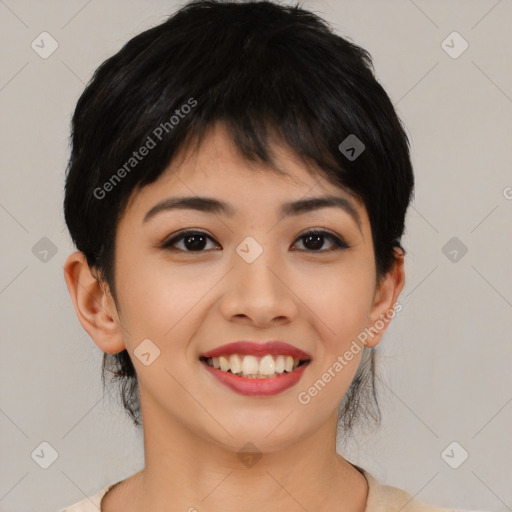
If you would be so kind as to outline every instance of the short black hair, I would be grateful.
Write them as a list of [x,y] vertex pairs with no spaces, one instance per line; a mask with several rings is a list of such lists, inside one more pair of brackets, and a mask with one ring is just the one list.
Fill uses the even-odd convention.
[[[237,2],[200,0],[188,2],[164,22],[137,35],[99,66],[79,99],[72,119],[71,152],[66,175],[64,216],[74,244],[109,287],[115,300],[114,264],[117,223],[132,193],[158,179],[171,163],[178,150],[200,142],[216,121],[224,123],[237,150],[247,161],[260,162],[277,171],[271,147],[275,141],[284,144],[306,164],[307,168],[361,200],[368,212],[374,245],[377,279],[387,273],[394,263],[404,230],[406,210],[412,197],[414,183],[408,137],[388,95],[375,78],[371,56],[365,49],[336,34],[323,19],[299,6],[286,6],[268,1]],[[103,383],[107,370],[120,379],[123,404],[137,426],[141,421],[136,373],[126,349],[118,354],[103,354]],[[360,391],[369,389],[376,406],[374,349],[365,349],[366,354],[340,408],[340,422],[350,431],[361,401]],[[380,413],[373,417],[380,422]]]

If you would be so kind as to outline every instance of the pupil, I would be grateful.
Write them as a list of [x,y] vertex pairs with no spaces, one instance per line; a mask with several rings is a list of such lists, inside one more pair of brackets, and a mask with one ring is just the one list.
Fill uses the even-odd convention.
[[312,239],[315,240],[316,238],[316,242],[317,243],[313,242],[313,248],[320,249],[323,244],[323,235],[319,234],[314,234],[312,235],[307,235],[305,239],[305,245],[309,245],[307,241]]
[[[205,245],[206,237],[203,235],[197,234],[193,234],[195,235],[190,235],[185,238],[184,241],[185,245],[190,249],[194,250],[199,250],[203,249]],[[195,239],[201,239],[200,243],[199,244],[191,242],[190,241]]]
[[[206,240],[206,236],[199,234],[188,235],[184,240],[184,242],[188,249],[195,250],[200,250],[204,249]],[[305,237],[305,245],[311,248],[316,249],[320,249],[323,244],[323,234],[310,234]]]

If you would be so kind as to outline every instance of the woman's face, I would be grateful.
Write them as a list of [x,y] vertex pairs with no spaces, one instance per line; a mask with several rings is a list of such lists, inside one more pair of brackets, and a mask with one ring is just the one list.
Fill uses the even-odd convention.
[[[318,176],[314,178],[291,153],[279,148],[279,167],[288,175],[280,176],[259,165],[250,165],[237,154],[221,125],[217,125],[199,149],[174,162],[171,170],[133,196],[119,223],[116,244],[115,277],[119,317],[125,345],[138,374],[143,414],[162,425],[177,425],[213,444],[236,449],[250,441],[262,452],[275,450],[311,435],[332,419],[357,370],[362,350],[343,362],[341,371],[335,364],[353,342],[384,310],[376,310],[376,273],[370,225],[365,208],[351,196]],[[285,381],[284,388],[230,374],[224,383],[225,371],[210,368],[200,357],[225,344],[247,340],[258,344],[278,340],[306,353],[310,360],[299,372],[299,381],[281,374],[273,379]],[[163,202],[185,197],[204,198],[226,204],[228,211],[187,208],[166,208]],[[328,196],[342,198],[349,207],[332,206],[281,213],[285,204]],[[282,347],[271,358],[265,358],[265,371],[276,371],[293,349]],[[330,368],[331,379],[315,393],[307,391]],[[184,229],[200,233],[173,241]],[[245,347],[237,348],[243,364]],[[255,359],[249,358],[245,368],[248,372]],[[369,340],[368,347],[378,343],[378,337]],[[330,235],[314,234],[323,229]],[[261,363],[261,352],[255,363]]]

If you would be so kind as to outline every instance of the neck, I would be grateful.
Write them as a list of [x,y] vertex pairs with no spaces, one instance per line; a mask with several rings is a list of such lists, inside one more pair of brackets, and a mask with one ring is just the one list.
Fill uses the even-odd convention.
[[190,510],[235,512],[241,510],[252,512],[263,510],[270,512],[286,510],[320,510],[329,506],[349,512],[364,512],[368,491],[366,479],[355,468],[336,452],[336,433],[337,411],[333,411],[329,420],[311,436],[277,451],[243,456],[238,450],[215,444],[198,436],[180,424],[153,414],[144,420],[145,468],[133,476],[128,490],[133,510]]

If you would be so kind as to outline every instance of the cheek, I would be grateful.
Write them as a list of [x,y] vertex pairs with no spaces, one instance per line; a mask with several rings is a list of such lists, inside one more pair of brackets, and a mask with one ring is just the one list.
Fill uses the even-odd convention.
[[319,269],[307,279],[302,278],[298,294],[312,313],[311,315],[330,350],[342,348],[351,342],[366,326],[373,299],[373,283],[371,267],[362,265],[348,267],[340,265],[338,269],[334,267]]
[[297,399],[305,414],[327,420],[326,414],[339,404],[349,387],[356,373],[363,354],[363,347],[358,337],[367,325],[368,317],[373,298],[371,272],[367,269],[355,269],[351,272],[342,271],[335,272],[331,270],[324,275],[317,275],[314,281],[314,286],[309,293],[310,300],[305,301],[313,313],[308,313],[318,338],[317,362],[311,368],[310,377],[303,382],[298,391]]
[[[140,254],[135,246],[125,250],[125,254],[130,254],[130,258],[120,257],[116,272],[117,288],[121,303],[123,320],[129,333],[128,344],[133,347],[143,339],[148,338],[153,340],[163,349],[170,343],[174,348],[181,338],[184,342],[190,337],[190,333],[184,331],[201,308],[202,301],[220,278],[213,270],[206,267],[199,268],[192,264],[172,264],[160,258],[151,258],[146,254]],[[178,335],[182,332],[182,338]]]

